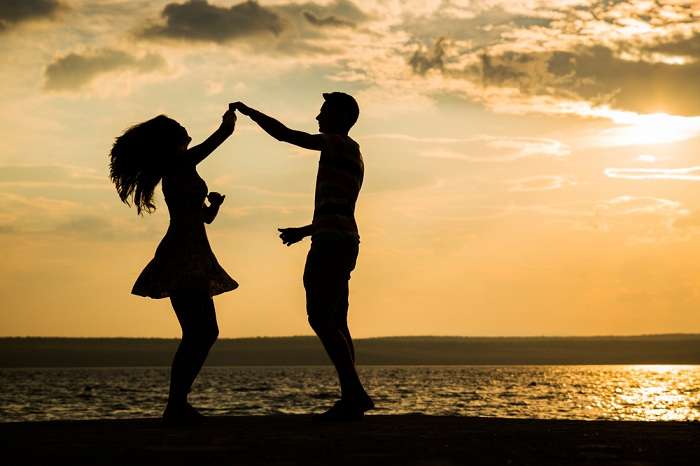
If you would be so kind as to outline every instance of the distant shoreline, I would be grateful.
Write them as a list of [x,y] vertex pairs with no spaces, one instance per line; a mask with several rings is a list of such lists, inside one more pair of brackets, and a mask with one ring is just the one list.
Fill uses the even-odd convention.
[[[658,335],[623,336],[544,337],[455,337],[423,336],[366,338],[355,341],[359,365],[590,365],[635,364],[700,364],[700,334],[663,334]],[[179,340],[160,338],[66,338],[44,337],[2,337],[0,341],[0,367],[91,367],[168,366]],[[207,366],[262,366],[325,365],[329,363],[317,339],[311,336],[291,337],[264,337],[221,339],[217,342],[208,360]]]
[[[672,338],[700,338],[700,333],[693,333],[674,332],[670,333],[628,334],[617,335],[613,334],[573,335],[494,335],[490,336],[466,335],[389,335],[385,336],[353,338],[353,340],[366,340],[413,339],[466,339],[473,340],[486,339],[490,340],[505,339],[599,339]],[[76,340],[172,340],[178,338],[164,337],[153,337],[139,336],[135,337],[123,336],[88,336],[84,337],[72,336],[28,335],[7,335],[0,336],[0,340],[31,339]],[[304,334],[303,335],[267,336],[266,335],[243,337],[220,337],[219,341],[227,340],[296,339],[314,338],[316,336]]]

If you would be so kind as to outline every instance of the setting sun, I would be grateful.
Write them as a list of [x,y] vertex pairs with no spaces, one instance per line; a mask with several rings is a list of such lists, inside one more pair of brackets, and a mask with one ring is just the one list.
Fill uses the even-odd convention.
[[603,131],[599,138],[600,143],[607,146],[626,146],[667,144],[690,139],[700,134],[700,117],[690,117],[669,115],[664,113],[640,114],[603,109],[597,114],[606,117],[615,123],[615,127]]

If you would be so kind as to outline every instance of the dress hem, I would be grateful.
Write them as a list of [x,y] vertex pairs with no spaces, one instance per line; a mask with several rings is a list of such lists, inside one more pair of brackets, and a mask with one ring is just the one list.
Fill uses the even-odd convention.
[[[230,288],[221,289],[213,290],[199,290],[195,289],[187,290],[182,290],[179,292],[183,294],[188,293],[205,293],[211,297],[235,290],[240,286],[236,283]],[[139,292],[132,289],[131,294],[136,296],[154,299],[163,299],[171,297],[178,292],[172,291],[164,291],[157,295],[148,294],[144,292]]]

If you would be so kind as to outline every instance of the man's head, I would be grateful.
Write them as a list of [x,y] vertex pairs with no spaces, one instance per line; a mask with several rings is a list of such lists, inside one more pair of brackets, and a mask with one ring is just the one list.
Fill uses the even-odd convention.
[[359,115],[359,107],[355,99],[351,96],[345,93],[339,92],[332,92],[330,93],[323,93],[324,101],[318,116],[316,118],[319,124],[319,131],[322,133],[334,133],[347,134],[357,120]]

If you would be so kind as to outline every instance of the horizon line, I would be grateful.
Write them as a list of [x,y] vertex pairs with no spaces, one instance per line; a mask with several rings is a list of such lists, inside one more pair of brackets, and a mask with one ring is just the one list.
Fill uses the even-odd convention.
[[[355,340],[404,339],[435,338],[486,339],[505,339],[510,338],[514,339],[541,338],[562,339],[567,338],[571,339],[600,338],[629,338],[652,337],[700,337],[700,332],[685,333],[681,332],[674,332],[670,333],[621,334],[563,335],[439,335],[434,334],[416,335],[392,335],[352,338]],[[46,336],[26,335],[14,336],[0,336],[0,340],[5,339],[66,339],[85,340],[89,339],[116,340],[178,340],[182,337],[160,337],[138,336]],[[228,340],[280,339],[301,338],[317,338],[316,335],[306,335],[264,336],[219,337],[217,341]]]

